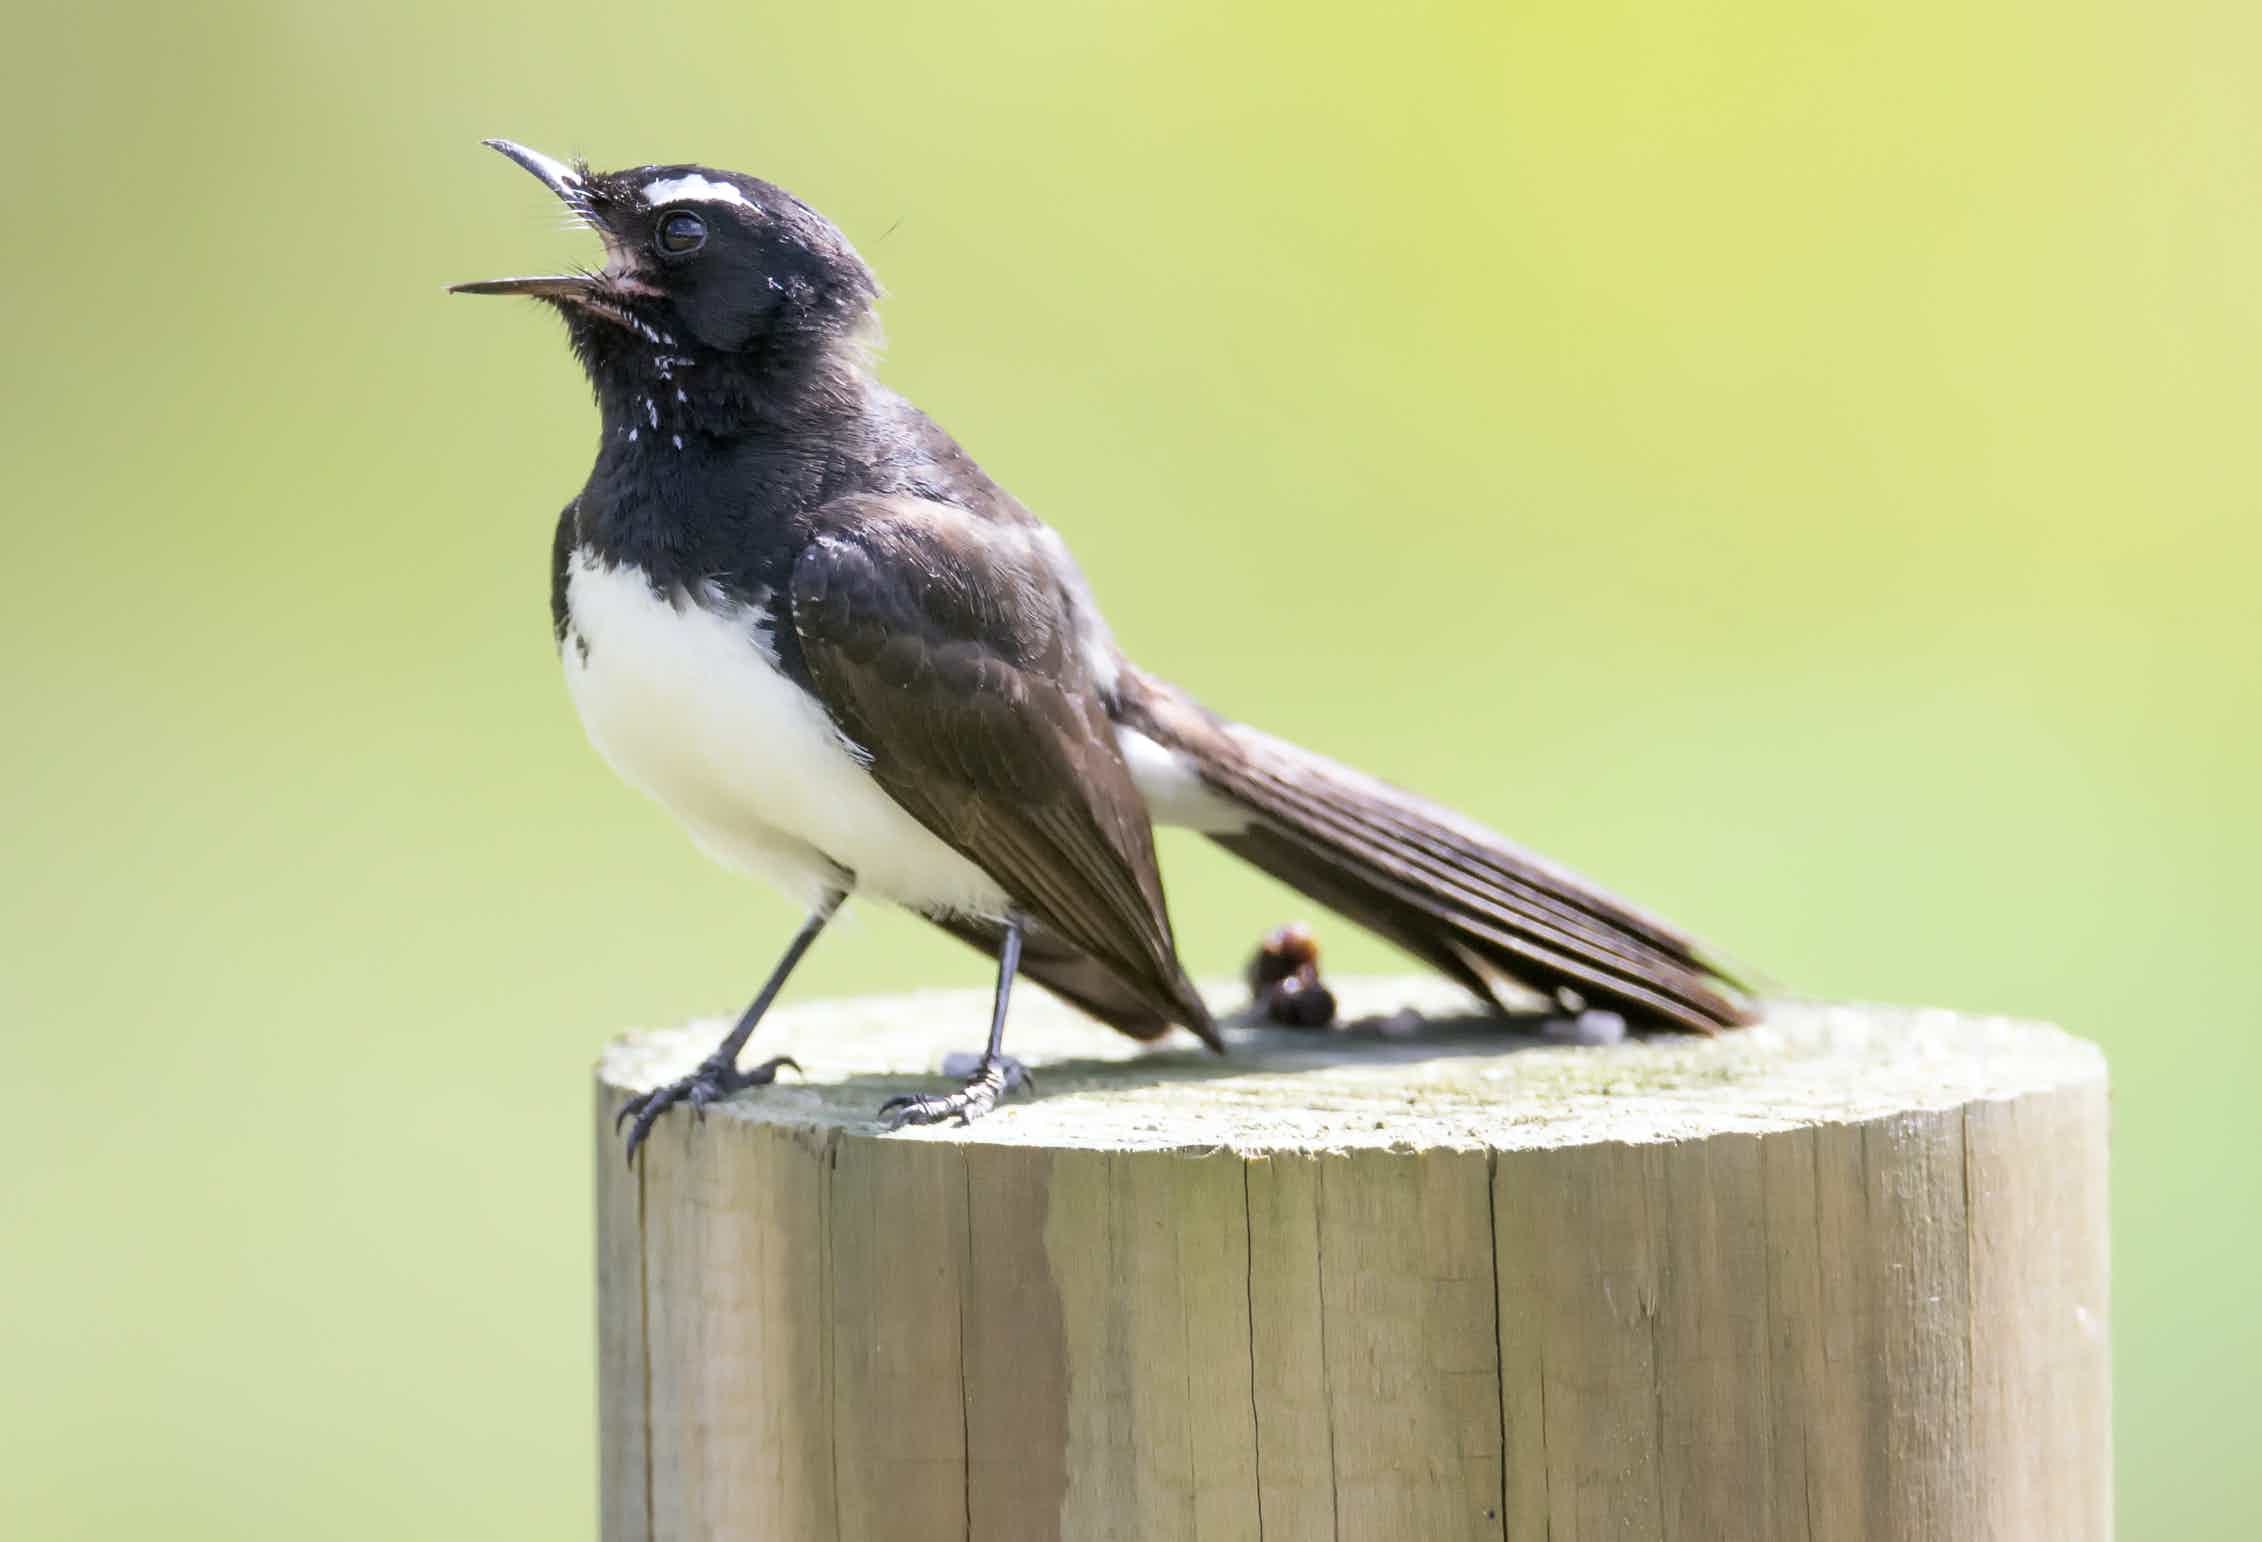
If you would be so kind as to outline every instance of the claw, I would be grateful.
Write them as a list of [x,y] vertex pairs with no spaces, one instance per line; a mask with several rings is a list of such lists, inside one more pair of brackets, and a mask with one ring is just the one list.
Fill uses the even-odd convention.
[[633,1167],[638,1152],[653,1127],[668,1108],[687,1101],[702,1122],[707,1105],[749,1087],[771,1084],[780,1068],[789,1067],[798,1073],[803,1069],[791,1056],[777,1056],[744,1072],[712,1060],[702,1063],[693,1073],[630,1099],[616,1114],[615,1133],[632,1120],[625,1142],[624,1159]]
[[1031,1082],[1024,1068],[1004,1057],[993,1060],[985,1058],[959,1091],[941,1095],[902,1094],[888,1099],[877,1112],[884,1127],[892,1131],[911,1125],[930,1125],[953,1119],[963,1125],[992,1110],[1008,1089]]
[[941,1123],[954,1117],[962,1125],[971,1123],[977,1112],[988,1112],[990,1100],[977,1100],[963,1092],[940,1096],[899,1096],[882,1105],[879,1115],[884,1127],[892,1131],[911,1125],[927,1125]]
[[625,1142],[624,1161],[633,1171],[638,1151],[658,1118],[667,1105],[665,1101],[648,1098],[639,1110]]

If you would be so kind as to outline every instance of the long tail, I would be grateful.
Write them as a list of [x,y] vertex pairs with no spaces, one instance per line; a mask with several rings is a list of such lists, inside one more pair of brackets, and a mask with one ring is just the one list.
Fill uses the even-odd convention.
[[1460,815],[1277,738],[1212,715],[1166,683],[1127,669],[1120,690],[1122,722],[1182,759],[1206,789],[1246,817],[1207,822],[1209,838],[1254,865],[1425,961],[1503,1011],[1513,990],[1551,995],[1561,991],[1667,1026],[1707,1033],[1752,1022],[1757,1014],[1734,981],[1688,935]]

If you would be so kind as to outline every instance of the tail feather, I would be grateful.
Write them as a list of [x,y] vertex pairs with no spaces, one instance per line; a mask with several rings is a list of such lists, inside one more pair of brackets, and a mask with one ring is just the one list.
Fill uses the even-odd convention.
[[1544,994],[1563,988],[1674,1027],[1705,1033],[1754,1021],[1755,1013],[1734,982],[1689,935],[1456,813],[1255,729],[1214,718],[1159,681],[1140,676],[1125,693],[1126,710],[1140,731],[1189,760],[1205,785],[1250,816],[1240,827],[1210,829],[1211,839],[1300,891],[1401,946],[1499,1007],[1501,980]]
[[1514,906],[1533,941],[1575,947],[1583,943],[1632,968],[1684,965],[1685,960],[1654,932],[1639,932],[1600,905],[1577,903],[1588,896],[1570,886],[1559,870],[1546,876],[1553,892],[1504,866],[1502,838],[1485,833],[1479,840],[1455,831],[1450,846],[1438,838],[1437,813],[1380,784],[1351,785],[1343,768],[1243,727],[1232,731],[1245,748],[1261,740],[1264,758],[1253,757],[1241,777],[1228,768],[1222,780],[1239,786],[1240,800],[1258,810],[1293,814],[1305,833],[1341,852],[1360,852],[1398,878],[1435,891],[1413,895],[1476,911]]

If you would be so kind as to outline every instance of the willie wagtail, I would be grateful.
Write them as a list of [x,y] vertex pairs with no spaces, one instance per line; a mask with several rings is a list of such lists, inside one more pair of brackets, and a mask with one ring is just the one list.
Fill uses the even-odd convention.
[[603,242],[605,262],[591,271],[463,284],[460,293],[534,295],[558,309],[597,398],[603,433],[593,470],[558,522],[551,558],[551,614],[568,688],[592,742],[624,779],[664,804],[721,864],[777,880],[809,904],[808,916],[755,1000],[696,1072],[627,1105],[629,1157],[667,1107],[707,1102],[773,1080],[782,1058],[741,1071],[737,1055],[801,956],[851,892],[906,905],[999,961],[987,1052],[959,1092],[891,1098],[880,1111],[889,1126],[982,1115],[1010,1080],[1001,1040],[1013,978],[1025,973],[1101,1021],[1143,1040],[1180,1024],[1219,1050],[1217,1027],[1178,959],[1151,837],[1154,823],[1185,825],[1444,972],[1497,1009],[1529,993],[1611,1007],[1641,1022],[1701,1032],[1752,1021],[1751,1005],[1688,935],[1457,814],[1205,709],[1123,655],[1064,544],[920,410],[872,377],[875,276],[838,228],[790,193],[754,177],[687,164],[597,173],[498,139],[489,145],[536,176]]

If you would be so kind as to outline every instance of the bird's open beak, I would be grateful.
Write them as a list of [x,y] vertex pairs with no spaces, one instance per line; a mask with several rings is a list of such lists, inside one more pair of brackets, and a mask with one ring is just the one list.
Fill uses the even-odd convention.
[[[571,166],[529,148],[504,139],[488,139],[482,142],[539,178],[564,203],[592,225],[596,225],[582,174]],[[451,293],[525,295],[555,299],[576,300],[588,297],[598,282],[592,274],[522,276],[450,285]]]
[[588,293],[593,286],[593,280],[588,275],[530,275],[454,284],[449,286],[450,294],[523,295],[563,299],[577,299]]
[[482,142],[536,176],[562,200],[570,204],[576,203],[583,194],[583,177],[573,167],[529,148],[504,139],[490,138]]

